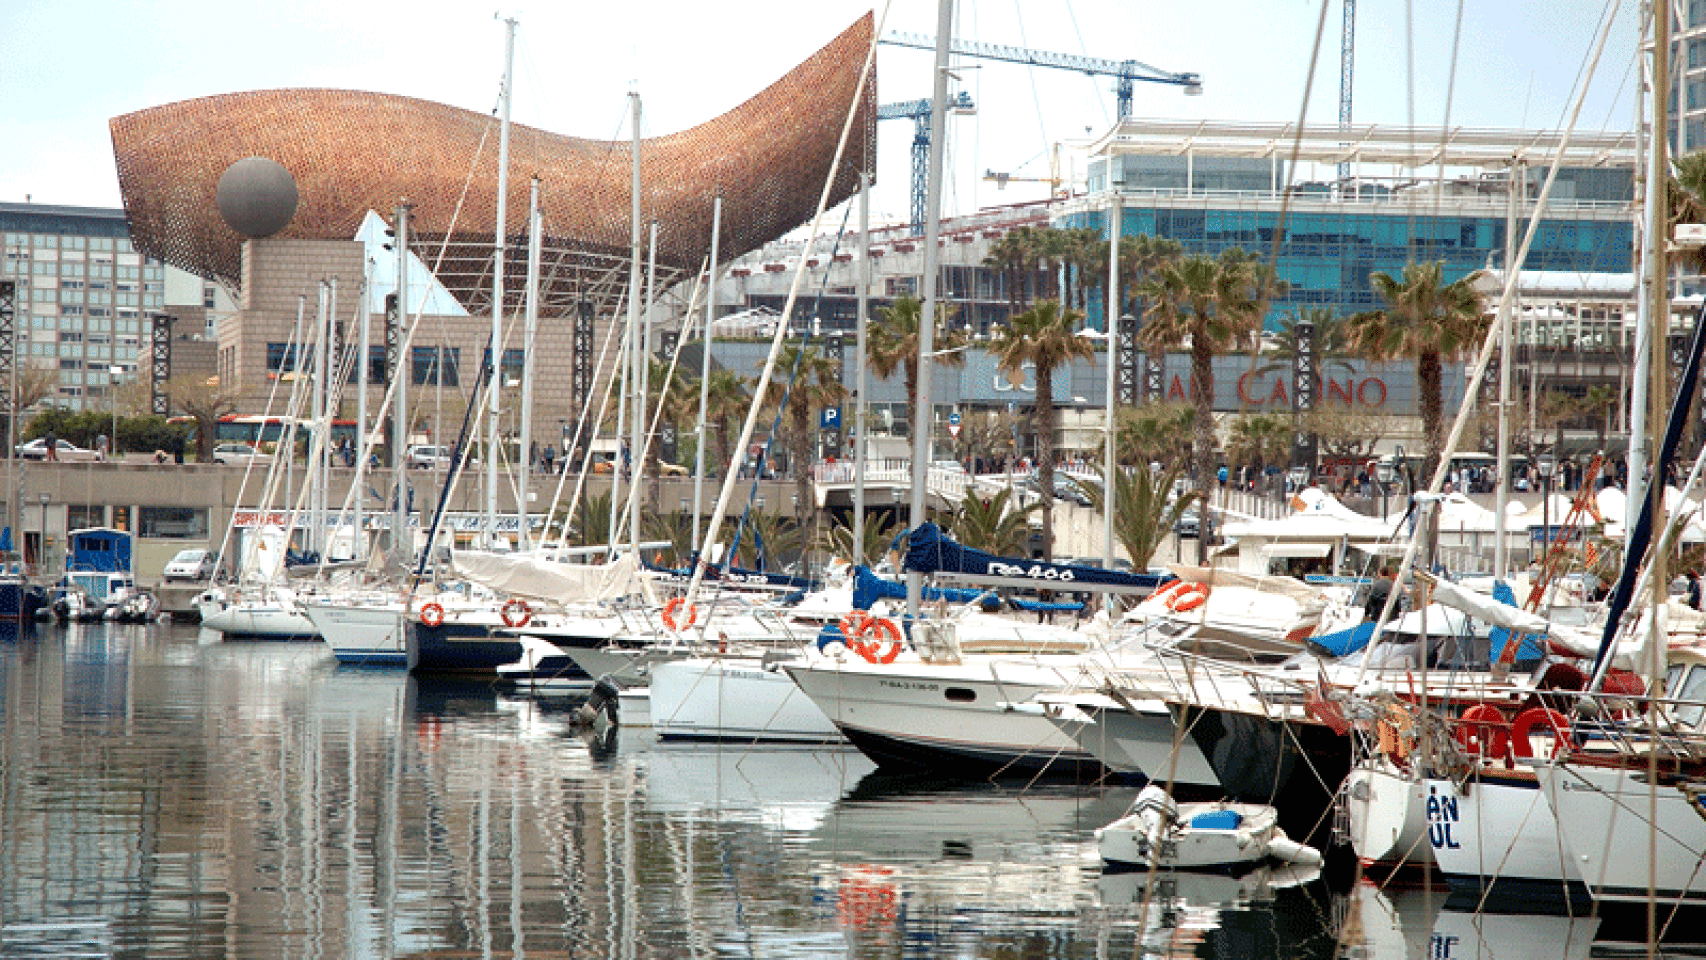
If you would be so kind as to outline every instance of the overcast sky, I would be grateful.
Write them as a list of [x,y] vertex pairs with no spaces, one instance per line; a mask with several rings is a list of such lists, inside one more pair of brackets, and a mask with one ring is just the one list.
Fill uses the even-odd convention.
[[[490,112],[495,106],[502,66],[502,30],[492,7],[463,0],[238,2],[203,0],[0,0],[0,200],[93,206],[120,206],[107,120],[133,110],[199,96],[277,87],[329,87],[384,91]],[[558,3],[495,8],[519,20],[513,119],[551,132],[598,139],[626,139],[627,92],[642,93],[647,137],[678,131],[724,112],[764,88],[867,11],[884,9],[851,0],[710,2],[695,0]],[[1206,94],[1188,98],[1171,85],[1139,84],[1135,115],[1277,122],[1295,120],[1302,109],[1322,0],[960,0],[955,33],[962,39],[1119,60],[1202,74]],[[1450,120],[1454,126],[1513,128],[1559,126],[1607,4],[1590,0],[1464,0],[1460,31],[1457,0],[1362,0],[1358,7],[1354,120],[1437,127],[1447,119],[1448,69],[1455,35],[1460,49]],[[980,108],[975,117],[953,119],[946,213],[1041,197],[1047,188],[1017,181],[1002,191],[980,178],[985,169],[1046,178],[1051,144],[1105,131],[1115,112],[1110,79],[990,61],[970,61],[957,73]],[[1637,30],[1633,0],[1624,0],[1579,125],[1595,130],[1632,128]],[[881,154],[873,215],[900,220],[906,216],[910,120],[880,124]],[[879,98],[884,103],[929,96],[929,52],[883,46],[878,57]],[[1337,120],[1341,0],[1329,0],[1308,117],[1328,124]],[[888,12],[887,30],[934,33],[936,3],[905,0]]]

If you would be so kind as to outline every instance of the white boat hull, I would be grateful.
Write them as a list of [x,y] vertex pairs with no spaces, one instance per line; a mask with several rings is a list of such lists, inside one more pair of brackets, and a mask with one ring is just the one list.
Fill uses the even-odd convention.
[[788,663],[782,666],[843,735],[876,763],[889,768],[990,773],[1099,772],[1102,768],[1092,755],[1060,731],[1040,711],[1013,709],[1044,690],[1064,686],[1076,677],[1077,658],[982,659],[958,664],[929,664],[911,660],[879,665],[844,654]]
[[238,603],[216,610],[203,608],[202,627],[222,633],[228,639],[285,640],[305,640],[318,637],[318,632],[311,621],[293,606],[273,604],[248,604]]
[[660,739],[684,739],[824,743],[840,742],[843,738],[825,714],[799,688],[790,677],[772,664],[767,669],[761,660],[749,658],[696,658],[657,663],[651,669],[651,711],[653,725]]
[[1468,790],[1460,792],[1451,780],[1431,777],[1424,782],[1428,842],[1442,874],[1457,892],[1527,903],[1572,901],[1584,905],[1587,897],[1582,874],[1567,847],[1533,770],[1489,770],[1468,780]]
[[1383,760],[1371,760],[1354,767],[1347,779],[1344,798],[1353,850],[1363,864],[1396,867],[1423,866],[1434,862],[1434,844],[1430,842],[1427,789],[1421,781]]
[[1184,786],[1218,787],[1219,781],[1193,737],[1183,736],[1166,705],[1158,700],[1134,702],[1135,711],[1104,696],[1095,694],[1084,696],[1044,696],[1043,711],[1056,727],[1111,770]]
[[374,606],[347,606],[311,603],[304,605],[303,612],[341,664],[377,666],[407,666],[407,629],[400,605]]
[[[1596,901],[1646,904],[1650,895],[1660,903],[1706,905],[1706,821],[1679,789],[1662,783],[1655,789],[1646,782],[1646,772],[1564,763],[1535,769],[1541,788],[1582,877]],[[1656,864],[1649,854],[1655,828],[1658,840]],[[1656,797],[1656,817],[1650,815],[1650,805]]]

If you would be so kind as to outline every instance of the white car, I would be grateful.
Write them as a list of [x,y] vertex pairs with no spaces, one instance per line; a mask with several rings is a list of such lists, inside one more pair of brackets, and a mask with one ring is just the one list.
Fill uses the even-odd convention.
[[250,444],[242,443],[224,443],[216,445],[213,449],[212,457],[214,462],[225,464],[243,464],[253,461],[262,463],[271,462],[271,456],[258,450]]
[[204,581],[212,578],[217,568],[218,556],[215,551],[204,549],[186,549],[178,552],[163,568],[162,578],[167,582],[184,581]]
[[[57,459],[61,461],[74,460],[89,460],[94,458],[95,452],[74,445],[60,438],[56,444]],[[32,460],[46,460],[46,438],[37,438],[14,448],[20,458]]]
[[[437,467],[449,468],[453,461],[453,448],[433,445],[418,445],[408,448],[406,460],[409,467],[426,469]],[[477,457],[469,456],[468,465],[476,465],[480,462]]]

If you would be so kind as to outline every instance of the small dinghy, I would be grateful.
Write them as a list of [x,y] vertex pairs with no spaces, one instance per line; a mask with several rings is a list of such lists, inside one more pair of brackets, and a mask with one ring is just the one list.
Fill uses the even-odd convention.
[[1320,866],[1323,857],[1316,849],[1290,840],[1277,824],[1277,810],[1269,805],[1237,803],[1176,803],[1161,787],[1151,784],[1139,793],[1129,814],[1096,832],[1101,856],[1109,869],[1144,869],[1233,871],[1254,866],[1270,859],[1308,866]]

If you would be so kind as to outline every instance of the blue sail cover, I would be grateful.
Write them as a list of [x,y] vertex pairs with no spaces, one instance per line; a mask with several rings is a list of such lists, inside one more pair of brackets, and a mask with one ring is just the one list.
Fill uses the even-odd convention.
[[912,531],[904,562],[904,569],[926,573],[946,572],[972,576],[995,577],[1033,581],[1042,589],[1092,589],[1099,585],[1151,591],[1167,580],[1173,579],[1172,574],[1128,573],[1096,567],[1052,563],[1036,560],[1005,558],[962,545],[950,539],[933,523],[927,522]]
[[[1542,644],[1545,635],[1529,634],[1520,634],[1520,644],[1514,657],[1515,662],[1522,663],[1540,659],[1546,654]],[[1500,660],[1506,644],[1510,642],[1512,634],[1510,630],[1502,627],[1494,627],[1490,634],[1490,657],[1495,661]],[[1493,598],[1509,606],[1517,606],[1514,592],[1507,581],[1500,579],[1495,582],[1492,594]]]
[[[876,575],[865,566],[855,566],[855,586],[853,596],[853,607],[867,611],[877,600],[884,599],[905,601],[906,597],[906,584],[885,579]],[[968,603],[982,601],[985,606],[998,607],[1000,602],[993,594],[980,590],[925,587],[922,596],[923,601],[943,600],[952,603]]]

